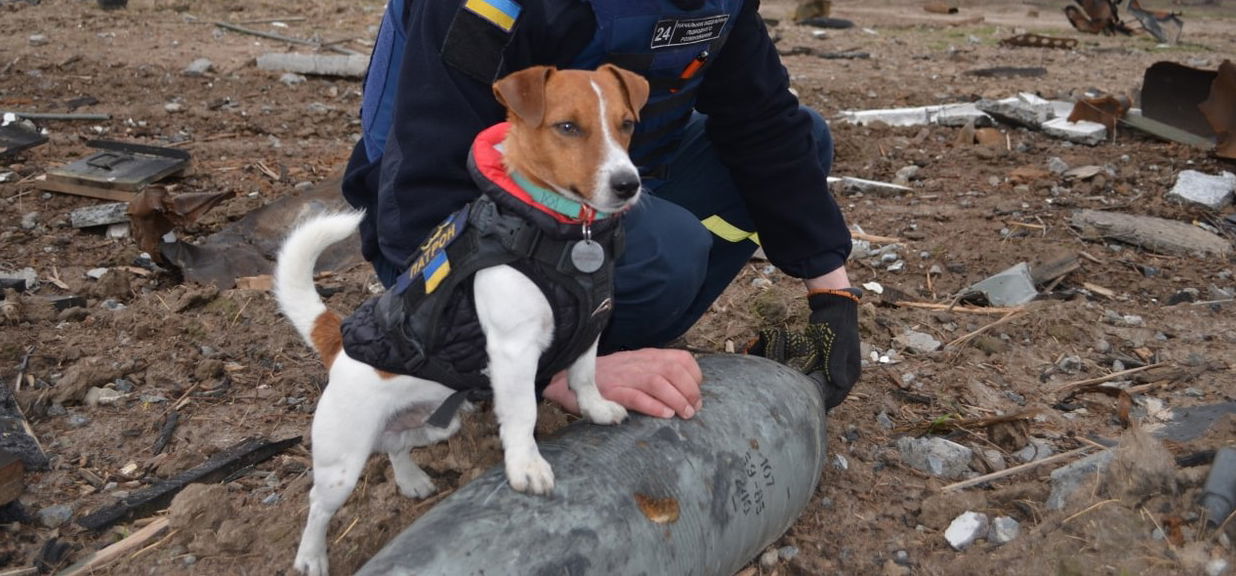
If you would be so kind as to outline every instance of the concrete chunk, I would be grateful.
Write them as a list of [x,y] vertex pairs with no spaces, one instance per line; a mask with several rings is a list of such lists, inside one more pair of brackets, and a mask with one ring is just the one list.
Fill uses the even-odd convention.
[[976,126],[989,126],[993,124],[992,118],[982,111],[973,103],[949,104],[918,107],[853,111],[842,111],[839,116],[842,121],[853,124],[864,125],[880,122],[892,126],[918,126],[932,124],[960,127],[973,120]]
[[129,204],[122,202],[111,203],[89,206],[73,210],[70,214],[70,224],[75,228],[82,228],[107,225],[123,222],[128,222],[127,208]]
[[942,438],[933,436],[928,438],[901,437],[897,442],[897,447],[904,462],[915,468],[939,477],[950,479],[961,479],[969,470],[969,463],[973,455],[972,449]]
[[990,304],[997,307],[1018,306],[1034,299],[1038,294],[1028,266],[1024,261],[969,287],[969,292],[979,292],[985,295]]
[[1055,470],[1051,474],[1051,492],[1045,505],[1052,510],[1062,510],[1069,499],[1084,483],[1088,479],[1106,468],[1114,456],[1114,452],[1110,450],[1105,451],[1092,455]]
[[1106,137],[1106,127],[1099,123],[1084,120],[1076,122],[1070,122],[1065,118],[1055,118],[1042,123],[1041,128],[1044,133],[1057,138],[1076,143],[1094,146],[1104,141]]
[[1236,174],[1224,171],[1221,175],[1215,176],[1192,170],[1184,170],[1179,175],[1175,185],[1167,195],[1167,199],[1188,203],[1198,204],[1214,210],[1220,210],[1232,203],[1236,188]]
[[1054,108],[1050,102],[1032,94],[1022,93],[1016,97],[999,100],[981,100],[975,104],[978,109],[996,118],[1010,123],[1038,129],[1045,122],[1054,116]]
[[984,514],[971,511],[966,511],[953,520],[945,532],[945,538],[954,549],[960,551],[966,549],[978,539],[986,536],[989,529],[989,518]]
[[1015,519],[1005,516],[999,516],[994,519],[991,524],[990,531],[987,537],[988,541],[995,544],[1005,544],[1017,538],[1020,533],[1020,524]]
[[368,57],[361,55],[333,55],[286,53],[269,53],[260,55],[257,59],[257,67],[262,70],[282,72],[289,72],[310,75],[360,78],[364,76],[368,65]]

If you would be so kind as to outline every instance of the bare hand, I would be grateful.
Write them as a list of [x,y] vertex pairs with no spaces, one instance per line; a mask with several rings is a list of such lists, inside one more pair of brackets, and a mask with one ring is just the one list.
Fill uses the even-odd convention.
[[[702,381],[702,373],[693,356],[685,350],[645,348],[639,350],[618,352],[597,358],[596,383],[602,396],[629,409],[655,417],[670,418],[676,414],[685,419],[692,418],[701,405],[700,385]],[[544,393],[544,397],[562,406],[565,411],[578,414],[579,410],[574,393],[567,387],[566,370],[554,376]]]

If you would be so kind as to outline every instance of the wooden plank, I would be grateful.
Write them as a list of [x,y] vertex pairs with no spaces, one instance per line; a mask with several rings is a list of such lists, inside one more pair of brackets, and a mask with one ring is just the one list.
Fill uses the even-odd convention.
[[1223,257],[1229,256],[1233,251],[1231,243],[1225,239],[1195,226],[1174,220],[1094,210],[1079,210],[1072,215],[1072,225],[1081,231],[1083,236],[1089,239],[1104,238],[1131,244],[1157,253],[1180,256]]
[[67,194],[121,202],[130,202],[138,195],[133,192],[100,188],[47,179],[45,174],[35,178],[35,186],[40,189]]
[[91,574],[141,546],[152,539],[158,536],[169,527],[170,522],[167,516],[156,520],[125,538],[102,549],[92,554],[83,560],[59,572],[59,576],[75,576],[83,574]]

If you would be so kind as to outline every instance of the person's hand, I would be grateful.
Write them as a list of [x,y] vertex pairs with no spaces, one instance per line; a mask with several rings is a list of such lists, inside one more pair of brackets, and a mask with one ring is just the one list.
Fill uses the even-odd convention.
[[[631,351],[624,351],[597,357],[596,381],[599,392],[605,398],[632,410],[655,417],[670,418],[676,414],[685,419],[692,418],[700,408],[702,400],[700,392],[702,373],[693,356],[685,350],[647,348]],[[544,397],[558,404],[565,410],[575,414],[579,413],[575,395],[567,385],[566,370],[553,377],[549,385],[544,391]]]
[[861,375],[861,353],[857,314],[861,291],[853,288],[836,290],[816,290],[807,295],[811,312],[807,328],[800,332],[791,332],[784,326],[764,329],[747,349],[747,353],[766,357],[798,369],[818,380],[828,409],[833,408],[844,400]]

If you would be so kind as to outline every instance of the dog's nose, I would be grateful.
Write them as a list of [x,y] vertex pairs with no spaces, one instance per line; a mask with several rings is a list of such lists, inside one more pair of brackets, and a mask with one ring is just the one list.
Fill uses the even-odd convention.
[[610,185],[616,196],[624,200],[629,199],[635,195],[640,188],[641,182],[637,173],[631,172],[621,172],[611,176]]

